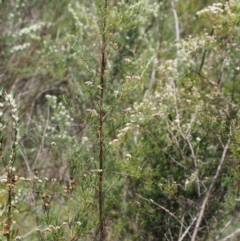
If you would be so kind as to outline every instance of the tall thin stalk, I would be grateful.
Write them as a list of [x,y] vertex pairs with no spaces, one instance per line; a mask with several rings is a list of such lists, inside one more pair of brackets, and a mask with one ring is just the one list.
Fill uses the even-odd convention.
[[102,28],[101,45],[101,60],[100,87],[101,85],[100,92],[100,97],[99,106],[100,110],[99,117],[99,167],[101,171],[99,173],[99,196],[98,194],[99,202],[99,236],[100,236],[99,240],[102,241],[104,240],[104,226],[103,205],[103,193],[102,189],[103,185],[103,166],[104,158],[103,141],[104,133],[103,129],[104,117],[104,94],[105,82],[106,60],[106,20],[108,4],[108,0],[104,1],[103,22]]

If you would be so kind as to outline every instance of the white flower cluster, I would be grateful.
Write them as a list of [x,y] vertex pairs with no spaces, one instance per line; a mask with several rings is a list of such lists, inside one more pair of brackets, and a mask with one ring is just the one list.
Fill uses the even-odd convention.
[[[69,128],[70,128],[73,121],[73,119],[70,114],[69,110],[64,106],[62,102],[57,103],[57,97],[52,95],[46,95],[46,98],[48,102],[50,107],[51,107],[53,112],[49,122],[49,124],[47,128],[48,129],[48,133],[45,134],[47,135],[51,134],[52,135],[51,138],[54,139],[54,138],[65,139],[71,138],[69,135]],[[56,128],[58,125],[60,128],[60,129],[57,133]]]
[[[12,36],[17,39],[18,39],[23,36],[28,35],[30,38],[35,39],[39,39],[39,36],[35,33],[40,30],[41,30],[43,26],[46,26],[46,24],[42,22],[39,22],[27,27],[23,28],[18,32],[16,34],[12,34]],[[10,50],[10,53],[14,53],[20,51],[22,51],[26,49],[31,45],[30,42],[24,42],[26,43],[14,45]]]
[[102,171],[102,169],[94,169],[89,172],[93,173],[101,173]]
[[193,65],[195,64],[192,58],[193,54],[202,49],[205,49],[211,47],[209,46],[214,46],[215,43],[216,45],[216,41],[213,36],[209,36],[206,32],[204,35],[201,35],[194,38],[191,36],[187,37],[189,38],[185,40],[183,39],[180,43],[178,47],[179,47],[179,56],[180,60],[189,66]]
[[116,139],[112,140],[109,144],[109,145],[113,145],[118,143],[121,142],[121,141],[126,134],[130,131],[131,131],[132,127],[133,127],[132,123],[127,123],[124,128],[119,131],[119,134],[118,134]]
[[114,93],[115,98],[117,98],[119,95],[119,91],[115,90]]
[[22,43],[24,44],[14,46],[10,49],[10,53],[14,53],[19,51],[23,51],[24,50],[30,46],[30,43],[26,42],[28,43]]
[[127,63],[131,63],[132,62],[129,58],[125,58],[124,61]]
[[[77,1],[74,2],[76,3],[69,3],[68,6],[68,10],[69,12],[73,17],[74,18],[76,27],[79,29],[79,34],[90,33],[96,31],[96,28],[94,22],[96,23],[99,20],[94,16],[92,15],[92,11],[89,10],[89,8],[84,8],[82,4],[81,4]],[[95,6],[93,5],[90,7],[94,8]],[[84,14],[80,14],[83,13],[84,11]]]
[[23,196],[22,189],[18,188],[16,192],[15,193],[14,197],[12,199],[12,205],[14,206],[18,205],[16,204],[22,201],[21,200]]
[[37,229],[37,231],[42,232],[51,232],[56,231],[62,228],[59,226],[50,225],[46,228],[41,230],[39,229]]
[[[133,137],[135,143],[137,143],[137,141],[139,133],[139,124],[143,124],[153,118],[163,116],[164,111],[160,110],[163,108],[167,109],[167,105],[165,108],[159,100],[159,98],[163,99],[162,98],[163,97],[159,95],[161,94],[155,96],[147,98],[144,98],[142,102],[138,103],[136,102],[134,103],[132,108],[128,108],[123,112],[130,114],[130,121],[127,123],[125,125],[122,129],[120,129],[115,139],[114,139],[108,144],[111,145],[116,145],[122,142],[127,134],[131,133]],[[169,98],[168,92],[169,91],[165,91],[165,96],[166,94]],[[155,99],[158,99],[157,103]],[[130,158],[130,156],[127,157]]]
[[[15,99],[12,93],[9,94],[5,93],[6,94],[2,97],[4,98],[5,102],[0,105],[2,108],[5,104],[9,107],[10,111],[10,114],[12,118],[11,126],[13,130],[14,134],[14,137],[10,154],[9,159],[8,167],[9,171],[12,167],[13,169],[12,165],[13,163],[15,158],[16,150],[20,137],[19,130],[19,125],[18,108]],[[3,130],[6,126],[1,123],[0,124],[0,130],[3,131]],[[2,115],[2,110],[1,113]]]
[[93,87],[93,83],[90,81],[88,81],[84,83],[86,84],[86,85],[90,87]]
[[90,113],[93,117],[94,116],[99,117],[99,115],[95,109],[86,109],[86,112]]
[[185,180],[185,190],[188,186],[188,185],[198,180],[199,172],[198,170],[195,170],[188,179]]
[[21,236],[16,236],[15,241],[23,240],[24,238]]
[[44,22],[40,22],[35,24],[34,24],[25,28],[21,29],[18,33],[19,36],[27,35],[33,32],[35,32],[42,29],[42,27],[46,25]]
[[128,153],[124,156],[128,159],[131,159],[132,158],[131,154]]
[[81,26],[82,28],[83,24],[80,20],[80,17],[79,19],[76,9],[75,11],[75,6],[74,6],[71,4],[68,5],[68,10],[72,15],[75,21],[76,25]]
[[221,3],[214,3],[214,4],[203,9],[197,12],[196,14],[200,16],[200,15],[204,15],[210,13],[215,14],[222,13],[224,11],[223,8],[223,4]]
[[[82,222],[80,221],[78,221],[75,223],[79,226],[83,225],[82,224]],[[62,225],[67,226],[69,224],[67,222],[63,222]]]

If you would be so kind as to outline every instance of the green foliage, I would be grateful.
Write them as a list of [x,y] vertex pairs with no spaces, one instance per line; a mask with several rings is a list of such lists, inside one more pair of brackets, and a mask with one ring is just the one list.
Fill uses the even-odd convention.
[[[42,1],[0,1],[1,17],[0,55],[2,60],[0,82],[8,93],[1,91],[0,114],[0,149],[1,165],[0,219],[2,223],[1,240],[97,240],[101,227],[99,200],[102,198],[104,228],[103,235],[99,240],[150,240],[207,240],[224,240],[229,234],[233,239],[239,220],[237,213],[239,209],[239,157],[240,153],[239,114],[239,33],[240,5],[237,0],[215,3],[211,1],[142,1],[128,0],[104,1]],[[103,158],[103,166],[99,165]]]

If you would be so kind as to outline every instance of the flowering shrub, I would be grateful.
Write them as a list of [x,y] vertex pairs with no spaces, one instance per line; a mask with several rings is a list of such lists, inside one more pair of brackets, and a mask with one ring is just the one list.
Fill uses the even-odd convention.
[[18,0],[14,1],[0,1],[0,8],[4,9],[2,18],[5,24],[1,25],[0,54],[4,64],[0,69],[0,83],[4,83],[7,93],[0,91],[0,154],[2,171],[0,177],[0,219],[2,223],[1,240],[125,240],[179,240],[226,240],[237,236],[239,219],[237,215],[239,196],[239,101],[239,12],[240,8],[239,1],[232,0],[207,6],[209,1],[134,1],[47,1],[43,4],[37,1]]

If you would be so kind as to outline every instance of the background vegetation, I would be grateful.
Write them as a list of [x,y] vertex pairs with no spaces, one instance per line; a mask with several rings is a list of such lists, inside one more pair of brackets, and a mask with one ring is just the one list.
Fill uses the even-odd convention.
[[240,136],[239,132],[240,72],[240,2],[236,0],[222,1],[198,0],[117,0],[113,1],[55,0],[48,1],[26,0],[2,1],[0,3],[0,88],[0,156],[1,160],[0,201],[1,240],[65,240],[98,240],[102,241],[163,240],[239,240],[240,229],[239,224],[239,174]]

